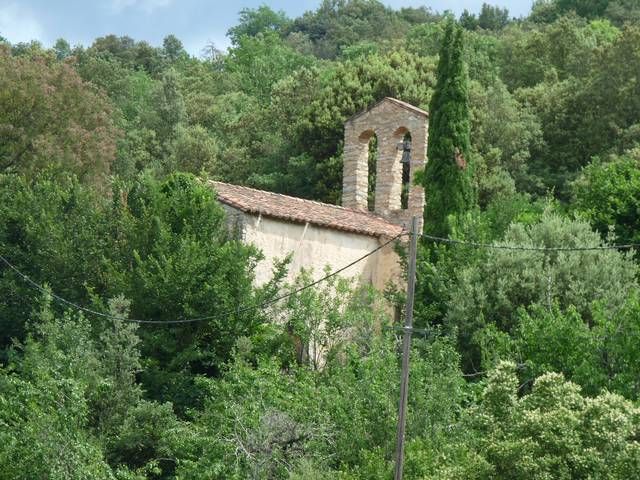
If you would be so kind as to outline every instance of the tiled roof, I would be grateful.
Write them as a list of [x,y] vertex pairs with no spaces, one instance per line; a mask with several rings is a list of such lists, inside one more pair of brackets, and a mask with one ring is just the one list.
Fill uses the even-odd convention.
[[258,214],[297,223],[309,223],[323,227],[374,236],[396,236],[402,231],[402,227],[394,224],[383,218],[369,212],[342,207],[241,186],[214,181],[209,182],[218,195],[218,201],[247,213]]
[[369,108],[359,112],[350,117],[347,121],[352,121],[373,109],[379,105],[384,102],[389,102],[418,114],[428,117],[429,116],[428,112],[406,102],[397,99],[392,97],[386,97],[381,100],[377,102]]

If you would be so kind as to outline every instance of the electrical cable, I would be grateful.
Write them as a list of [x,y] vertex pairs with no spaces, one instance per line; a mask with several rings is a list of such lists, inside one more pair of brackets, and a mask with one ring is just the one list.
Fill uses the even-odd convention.
[[[0,260],[33,288],[49,295],[57,302],[85,313],[109,319],[142,324],[182,324],[210,320],[232,314],[238,314],[266,307],[313,287],[339,274],[377,252],[402,236],[410,234],[403,231],[378,247],[341,268],[315,281],[298,288],[292,291],[261,303],[227,311],[221,314],[171,320],[158,320],[136,319],[115,316],[84,307],[68,300],[43,287],[18,269],[4,256],[0,255]],[[478,248],[499,249],[517,251],[557,252],[617,250],[625,249],[640,248],[640,244],[635,243],[618,245],[583,247],[533,247],[490,244],[435,236],[427,234],[420,234],[423,238],[438,243],[472,246],[470,247]]]
[[215,319],[232,314],[239,314],[256,309],[260,309],[278,302],[315,286],[337,275],[360,262],[379,251],[396,240],[400,237],[406,234],[406,232],[402,232],[371,251],[339,269],[334,271],[323,277],[315,281],[298,288],[292,291],[261,303],[240,308],[228,310],[220,314],[172,320],[156,320],[134,319],[115,316],[84,307],[66,299],[50,291],[33,280],[21,271],[8,260],[4,256],[0,255],[0,260],[33,288],[48,295],[57,302],[88,314],[97,316],[108,319],[141,324],[183,324]]
[[534,247],[491,244],[469,241],[440,237],[427,234],[421,234],[422,237],[437,243],[443,243],[461,245],[471,246],[475,248],[500,249],[506,250],[525,251],[556,252],[560,252],[565,251],[569,252],[576,251],[590,251],[613,250],[639,248],[640,244],[636,243],[629,244],[586,247]]

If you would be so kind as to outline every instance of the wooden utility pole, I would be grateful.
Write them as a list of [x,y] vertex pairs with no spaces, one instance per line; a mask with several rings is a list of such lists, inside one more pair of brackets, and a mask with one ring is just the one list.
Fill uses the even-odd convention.
[[408,262],[408,277],[405,320],[403,331],[403,348],[402,367],[397,434],[395,471],[394,480],[402,480],[403,476],[404,445],[408,391],[409,369],[409,361],[412,331],[416,270],[417,244],[417,216],[412,216],[410,235],[411,235]]

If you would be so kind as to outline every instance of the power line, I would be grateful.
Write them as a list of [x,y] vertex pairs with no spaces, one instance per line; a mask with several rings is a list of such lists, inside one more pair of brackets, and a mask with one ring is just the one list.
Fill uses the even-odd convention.
[[[57,302],[85,313],[109,319],[144,324],[184,324],[214,319],[232,314],[238,314],[266,307],[313,287],[339,274],[372,255],[404,235],[408,235],[407,231],[403,231],[378,247],[343,267],[317,280],[290,292],[261,303],[236,309],[230,309],[220,314],[173,320],[158,320],[136,319],[115,316],[84,307],[66,299],[43,287],[17,268],[5,256],[0,255],[0,260],[33,288],[49,295]],[[540,252],[621,250],[625,249],[640,248],[640,244],[636,243],[616,245],[584,247],[544,247],[504,245],[483,243],[436,236],[422,233],[421,237],[436,243],[441,243],[470,246],[476,248],[498,249],[516,251],[536,251]]]
[[191,323],[225,317],[231,314],[238,314],[257,309],[261,309],[304,291],[317,285],[341,273],[379,251],[396,240],[400,237],[406,234],[406,232],[402,232],[376,248],[345,266],[317,280],[296,289],[290,292],[276,297],[267,301],[257,304],[235,309],[230,309],[220,314],[182,319],[170,320],[156,320],[134,319],[116,316],[97,311],[80,305],[66,299],[58,295],[47,289],[33,280],[21,271],[6,258],[0,254],[0,260],[33,288],[52,297],[57,302],[85,313],[108,319],[141,324],[180,324]]
[[500,249],[506,250],[523,251],[555,252],[589,251],[615,250],[639,248],[640,244],[636,243],[617,245],[594,246],[590,247],[585,246],[579,247],[546,247],[524,246],[519,246],[492,244],[483,243],[449,238],[440,237],[427,234],[422,234],[421,236],[436,243],[441,243],[461,245],[471,246],[475,248]]

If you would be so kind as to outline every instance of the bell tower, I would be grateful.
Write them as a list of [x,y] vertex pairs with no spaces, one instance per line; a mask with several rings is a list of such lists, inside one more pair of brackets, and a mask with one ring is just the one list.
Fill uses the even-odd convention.
[[342,206],[349,208],[368,210],[369,174],[369,144],[374,135],[377,140],[377,157],[375,177],[375,185],[370,187],[375,191],[375,200],[372,212],[394,223],[407,226],[412,216],[418,216],[421,229],[425,196],[423,188],[413,184],[415,171],[425,166],[428,134],[428,113],[412,105],[390,97],[386,97],[369,109],[354,116],[347,120],[345,126]]

